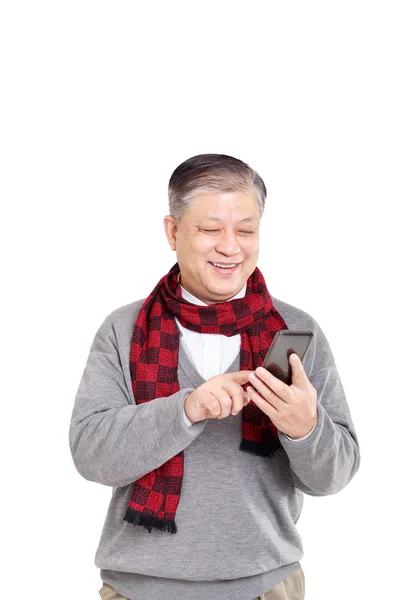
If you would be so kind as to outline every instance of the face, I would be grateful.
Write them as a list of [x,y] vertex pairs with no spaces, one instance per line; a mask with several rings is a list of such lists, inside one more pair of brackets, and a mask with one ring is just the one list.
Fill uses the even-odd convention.
[[259,234],[260,216],[256,197],[242,190],[230,193],[199,193],[196,197],[193,207],[185,213],[179,224],[170,216],[164,217],[164,225],[167,238],[172,250],[176,251],[182,286],[189,292],[207,304],[225,302],[237,294],[245,284],[257,265],[259,250]]

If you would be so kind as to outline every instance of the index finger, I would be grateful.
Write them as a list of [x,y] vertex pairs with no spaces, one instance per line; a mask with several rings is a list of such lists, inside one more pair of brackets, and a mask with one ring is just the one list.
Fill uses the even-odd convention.
[[252,371],[245,370],[244,370],[236,372],[228,373],[225,374],[228,376],[235,382],[241,384],[243,384],[249,381],[249,373]]

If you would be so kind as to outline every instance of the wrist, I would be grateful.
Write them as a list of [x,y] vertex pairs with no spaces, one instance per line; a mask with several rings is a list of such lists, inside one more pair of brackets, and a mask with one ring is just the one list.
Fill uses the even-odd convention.
[[293,435],[285,434],[291,439],[296,440],[303,439],[307,437],[312,433],[316,426],[317,422],[317,415],[315,415],[314,423],[313,424],[311,428],[309,428],[307,432],[297,435]]
[[184,409],[186,416],[193,425],[195,422],[196,424],[197,420],[194,416],[191,410],[190,404],[188,401],[189,396],[192,394],[190,393],[186,395],[184,402]]

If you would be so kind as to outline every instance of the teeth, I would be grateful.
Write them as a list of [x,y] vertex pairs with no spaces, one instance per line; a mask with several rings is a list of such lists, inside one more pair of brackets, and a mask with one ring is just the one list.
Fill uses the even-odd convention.
[[236,264],[235,263],[230,265],[226,265],[218,263],[211,263],[215,266],[222,268],[231,268],[236,266]]

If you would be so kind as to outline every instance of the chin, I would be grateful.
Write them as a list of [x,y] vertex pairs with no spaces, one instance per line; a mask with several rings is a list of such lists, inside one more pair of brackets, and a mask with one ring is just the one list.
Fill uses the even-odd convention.
[[247,280],[243,282],[238,280],[236,281],[222,281],[217,283],[213,282],[213,284],[208,287],[209,292],[216,295],[217,297],[222,295],[225,296],[231,296],[236,295],[239,291],[245,284]]

